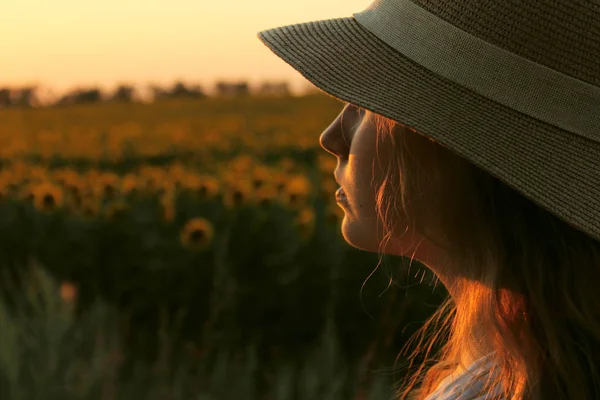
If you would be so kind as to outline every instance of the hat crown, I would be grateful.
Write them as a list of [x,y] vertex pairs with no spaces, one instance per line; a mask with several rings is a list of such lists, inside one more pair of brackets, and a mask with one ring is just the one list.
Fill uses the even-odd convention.
[[451,24],[470,34],[504,49],[552,69],[593,85],[600,86],[600,0],[537,0],[533,1],[517,0],[410,0],[415,4]]

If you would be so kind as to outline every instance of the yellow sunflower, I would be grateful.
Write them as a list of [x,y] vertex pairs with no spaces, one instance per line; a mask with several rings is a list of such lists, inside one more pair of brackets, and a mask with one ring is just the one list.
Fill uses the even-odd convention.
[[141,167],[139,175],[142,182],[142,186],[144,191],[148,193],[156,192],[160,192],[162,189],[162,184],[166,179],[166,173],[161,169],[157,167],[151,166],[146,166],[142,168]]
[[250,181],[242,179],[236,182],[231,182],[224,187],[223,194],[223,201],[226,207],[226,208],[233,209],[241,206],[242,205],[253,201],[255,198]]
[[182,178],[182,187],[194,194],[202,199],[207,199],[215,197],[220,192],[220,183],[218,178],[208,174],[196,175],[191,173]]
[[278,192],[275,186],[272,182],[267,182],[256,190],[255,194],[257,203],[261,206],[267,206],[272,204],[278,201]]
[[64,187],[69,194],[76,195],[81,195],[83,192],[86,185],[84,179],[80,176],[76,174],[67,174],[69,175],[64,175],[59,179],[62,179]]
[[214,229],[212,224],[208,220],[198,217],[188,221],[182,229],[180,235],[181,242],[184,247],[193,250],[202,250],[207,248],[211,243],[214,236]]
[[312,207],[306,207],[301,209],[296,218],[294,222],[296,228],[301,236],[305,239],[307,239],[313,234],[315,226],[315,213]]
[[272,172],[266,167],[262,165],[258,165],[253,168],[252,175],[252,183],[253,187],[257,189],[263,186],[268,182],[272,180]]
[[309,179],[304,175],[300,174],[292,175],[285,188],[280,196],[284,203],[294,208],[298,208],[303,206],[309,198],[311,191],[311,185]]
[[279,194],[283,193],[285,191],[289,178],[288,174],[280,171],[276,171],[278,172],[274,172],[272,181],[275,186],[275,187]]
[[135,193],[139,191],[143,184],[138,176],[134,174],[126,174],[121,180],[121,191],[125,194],[130,194]]
[[72,181],[75,180],[79,179],[79,174],[74,170],[70,168],[63,168],[55,170],[52,174],[53,178],[59,183],[66,186],[67,183]]
[[35,185],[32,190],[34,204],[37,209],[47,212],[52,211],[62,206],[64,195],[62,190],[59,186],[49,182],[45,182],[40,184]]
[[119,190],[120,184],[120,178],[116,173],[106,172],[99,175],[93,183],[93,189],[95,194],[101,198],[112,199],[116,196]]

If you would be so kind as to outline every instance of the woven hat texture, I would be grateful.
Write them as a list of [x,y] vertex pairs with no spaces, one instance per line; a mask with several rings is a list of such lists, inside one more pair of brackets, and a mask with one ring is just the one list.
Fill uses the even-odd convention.
[[266,46],[316,86],[331,96],[378,113],[421,132],[496,177],[540,206],[600,242],[600,0],[376,0],[364,10],[351,16],[276,27],[259,32],[258,37]]

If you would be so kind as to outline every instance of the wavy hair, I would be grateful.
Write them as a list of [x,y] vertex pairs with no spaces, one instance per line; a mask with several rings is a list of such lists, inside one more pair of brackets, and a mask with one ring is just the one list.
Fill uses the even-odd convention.
[[[571,399],[600,399],[600,243],[556,217],[501,181],[420,132],[373,112],[364,109],[366,118],[374,118],[377,128],[377,150],[381,145],[394,147],[393,157],[376,195],[377,212],[386,232],[379,249],[379,255],[393,236],[404,234],[395,232],[399,220],[450,254],[452,263],[432,272],[451,277],[452,287],[448,289],[451,294],[416,333],[398,355],[407,354],[407,371],[403,383],[397,382],[396,399],[424,400],[457,368],[466,368],[461,357],[466,352],[474,357],[486,348],[495,358],[490,370],[474,376],[473,382],[486,377],[482,394],[500,388],[504,399],[516,400]],[[408,346],[415,341],[414,350],[408,355]],[[424,357],[420,365],[414,365],[417,357]],[[437,343],[439,350],[433,351]]]

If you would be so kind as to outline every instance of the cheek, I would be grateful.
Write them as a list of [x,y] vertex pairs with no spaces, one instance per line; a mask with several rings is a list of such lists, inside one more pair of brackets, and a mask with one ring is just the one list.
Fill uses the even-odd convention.
[[[381,188],[388,173],[384,168],[387,168],[389,163],[386,159],[380,158],[380,164],[377,158],[368,158],[357,164],[355,169],[357,169],[355,187],[356,198],[358,207],[366,212],[376,212],[376,202]],[[385,192],[390,192],[388,187]],[[392,169],[391,173],[395,173]]]
[[376,188],[370,187],[370,181],[366,180],[362,186],[360,186],[355,194],[354,203],[356,210],[360,213],[363,218],[373,219],[376,215]]
[[[349,200],[350,206],[345,211],[344,228],[349,238],[353,238],[355,242],[362,242],[364,246],[378,245],[375,233],[379,230],[379,238],[383,237],[382,228],[383,224],[377,213],[377,199],[378,191],[388,173],[394,173],[394,162],[391,143],[382,138],[378,144],[376,131],[371,127],[365,125],[358,130],[353,138],[347,167],[345,173],[345,187]],[[384,200],[383,209],[384,213],[387,207]]]
[[348,185],[347,192],[354,207],[364,218],[373,218],[376,214],[376,201],[379,189],[387,173],[383,168],[387,168],[389,162],[385,154],[380,153],[378,158],[375,148],[372,143],[357,143],[356,149],[356,153],[350,157],[347,171]]

